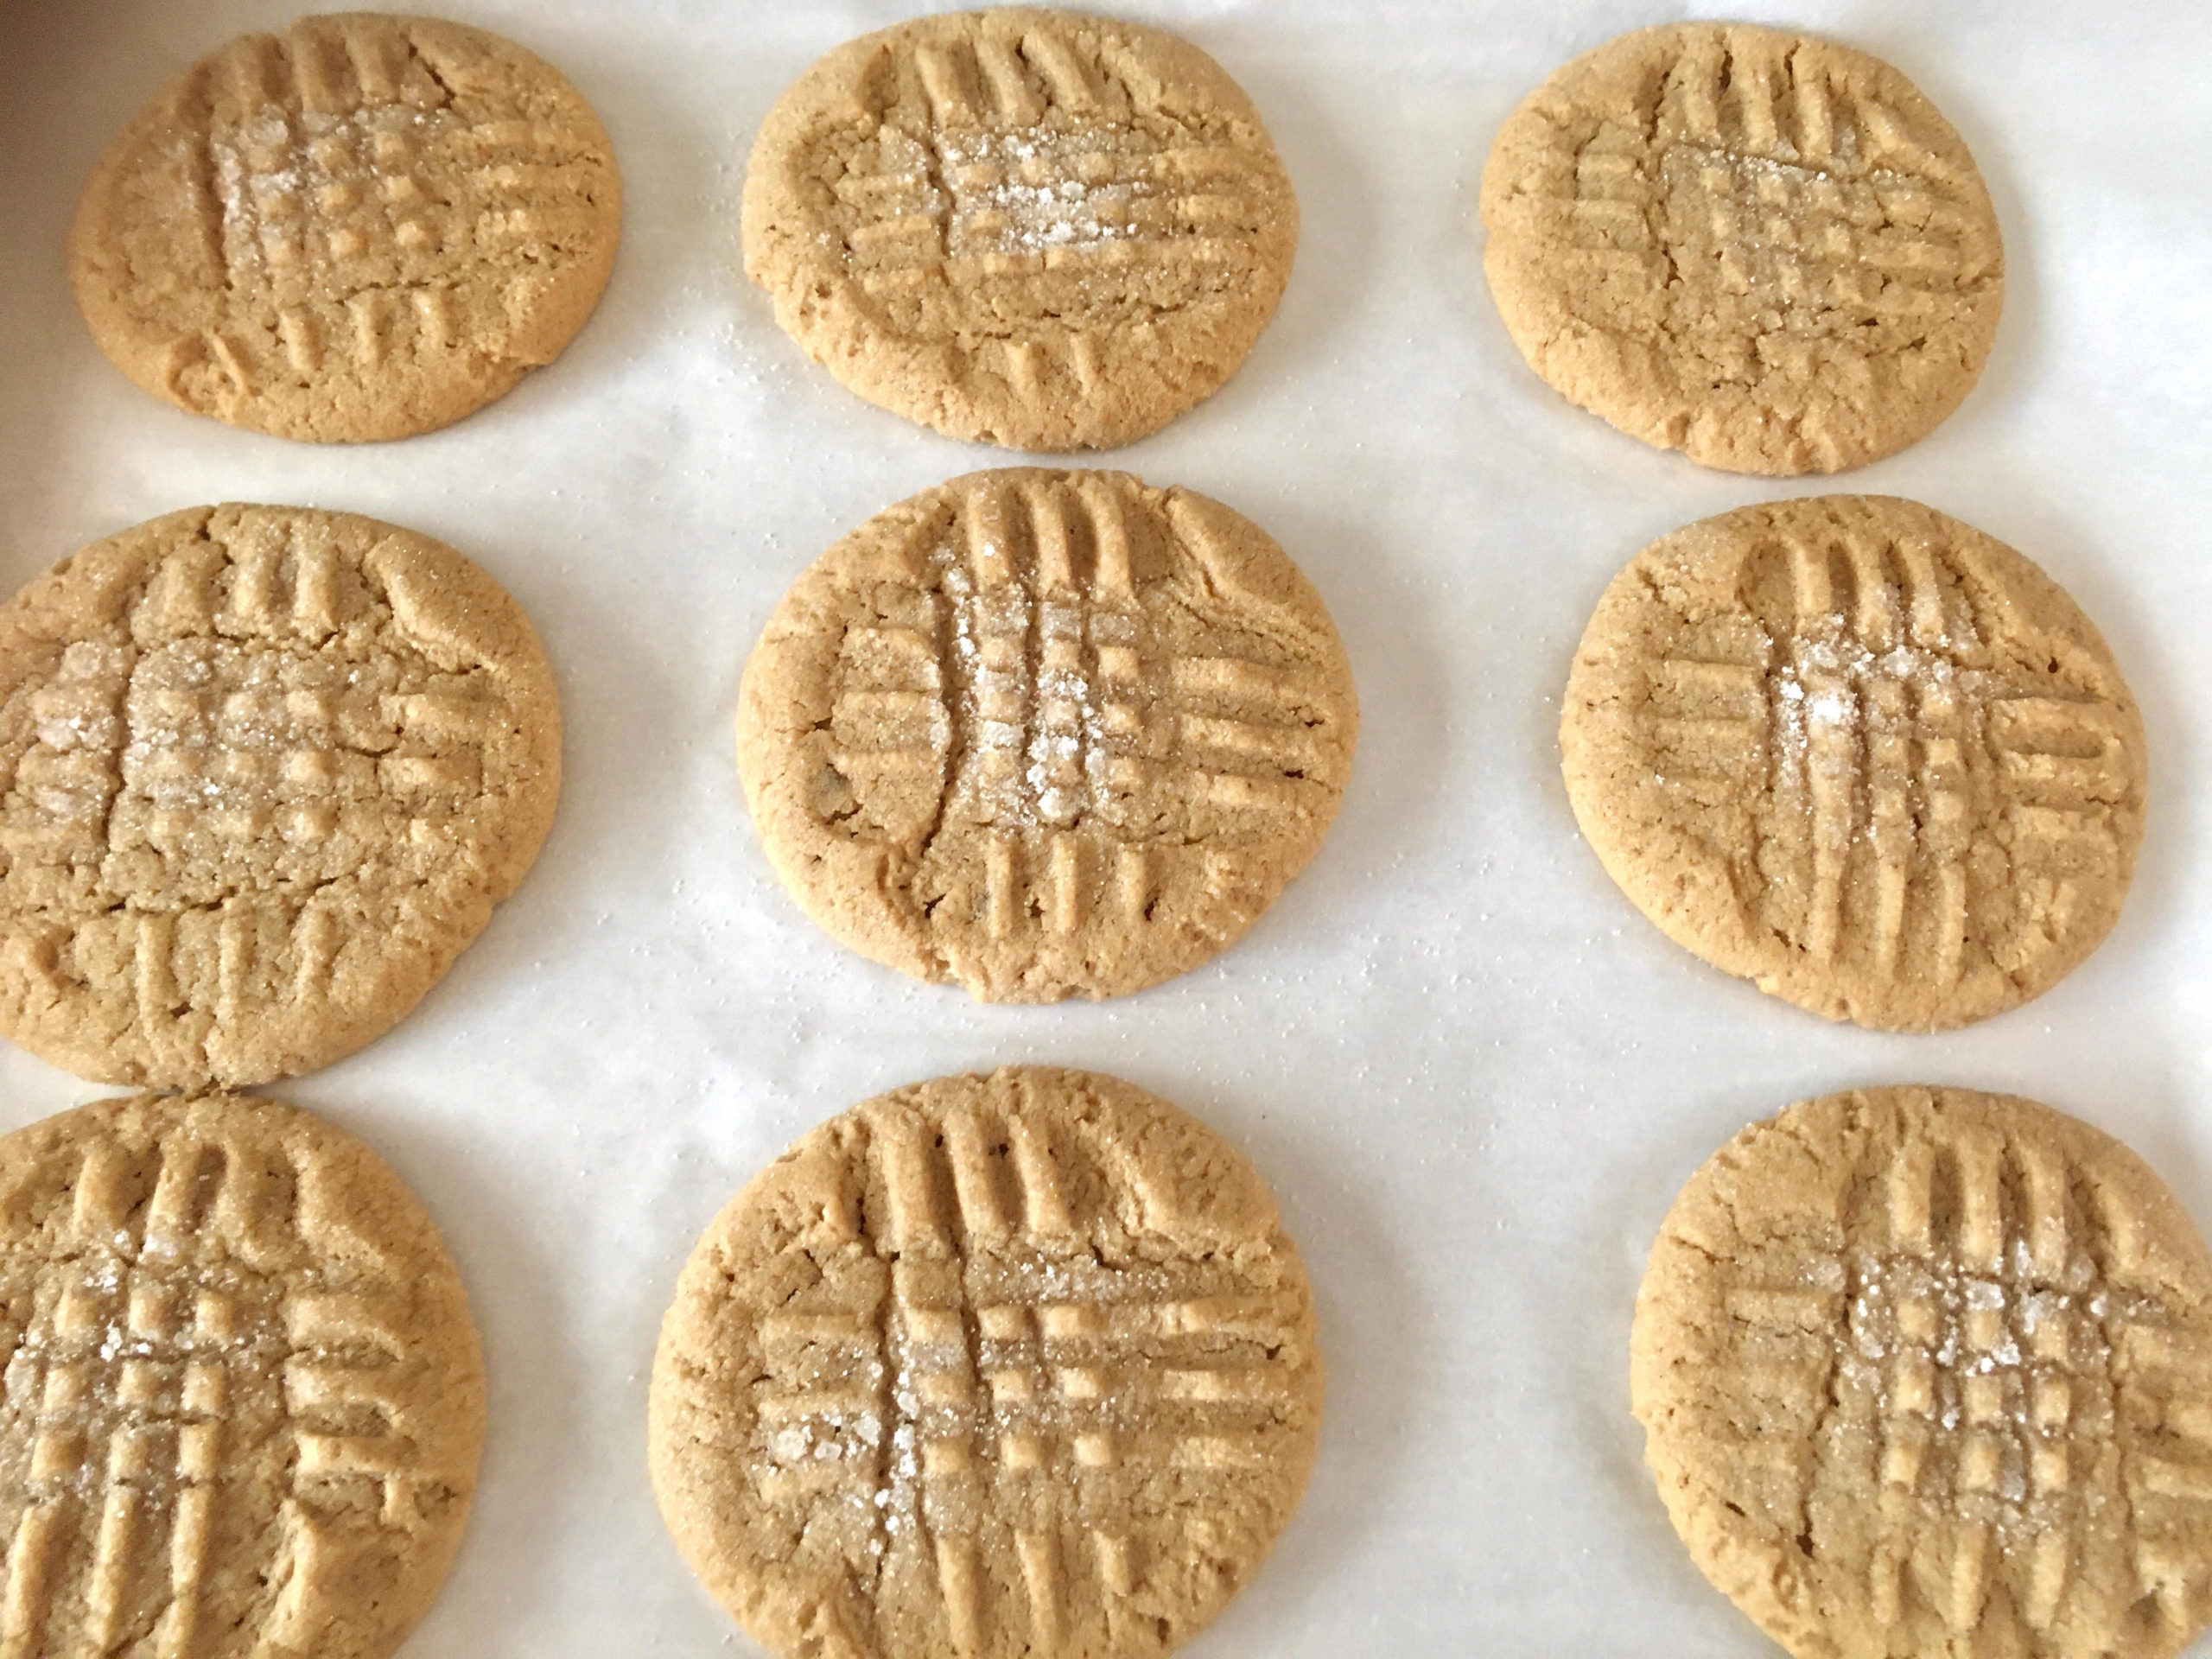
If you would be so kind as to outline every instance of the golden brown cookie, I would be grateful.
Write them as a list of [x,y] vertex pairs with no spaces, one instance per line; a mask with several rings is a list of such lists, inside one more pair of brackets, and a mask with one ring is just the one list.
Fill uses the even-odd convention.
[[1664,1222],[1637,1300],[1630,1380],[1649,1463],[1675,1524],[1706,1576],[1799,1659],[2164,1659],[2180,1651],[2212,1611],[2212,1257],[2171,1192],[2133,1152],[2087,1124],[2024,1099],[1951,1089],[1883,1088],[1809,1100],[1742,1132],[1691,1178]]
[[180,75],[117,137],[86,185],[69,242],[72,285],[100,350],[133,381],[170,403],[234,424],[299,440],[352,441],[402,437],[446,425],[505,394],[530,370],[555,359],[590,315],[611,272],[620,227],[620,182],[606,133],[588,104],[557,71],[515,44],[467,26],[430,18],[350,13],[301,18],[282,35],[243,35]]
[[0,609],[0,1032],[51,1062],[94,1079],[171,1088],[270,1081],[334,1061],[382,1033],[415,1006],[523,878],[550,825],[559,786],[560,722],[551,674],[527,618],[482,571],[443,543],[364,517],[305,509],[233,505],[173,512],[80,550]]
[[1258,1567],[1298,1503],[1314,1459],[1322,1388],[1311,1292],[1271,1197],[1243,1157],[1179,1109],[1114,1078],[1082,1071],[1017,1067],[903,1088],[857,1106],[804,1136],[732,1200],[694,1249],[663,1326],[651,1391],[651,1471],[662,1512],[695,1573],[752,1637],[786,1659],[1149,1659],[1173,1649],[1211,1620]]
[[1771,475],[1833,472],[1860,465],[1917,441],[1954,410],[1975,382],[1994,336],[2004,284],[2000,237],[1988,194],[1963,142],[1923,95],[1892,67],[1852,49],[1767,28],[1702,22],[1664,25],[1623,35],[1561,67],[1510,117],[1495,143],[1481,186],[1485,272],[1507,328],[1527,360],[1554,389],[1632,435],[1718,468]]
[[0,1138],[0,1338],[5,1338],[5,1411],[0,1411],[0,1541],[5,1544],[7,1653],[61,1659],[127,1654],[212,1659],[378,1659],[392,1652],[435,1596],[458,1547],[473,1496],[485,1419],[484,1372],[461,1280],[423,1207],[368,1147],[308,1113],[264,1099],[218,1094],[100,1101]]
[[886,511],[832,547],[792,586],[747,665],[738,714],[738,754],[751,811],[778,873],[813,919],[849,946],[916,977],[957,982],[983,1001],[1040,1001],[1136,991],[1198,964],[1238,938],[1310,860],[1336,810],[1352,760],[1357,713],[1347,660],[1319,594],[1264,531],[1217,503],[1182,489],[1155,490],[1128,474],[1010,469],[964,475]]
[[1606,589],[1576,654],[1560,728],[1567,785],[1582,831],[1615,881],[1669,937],[1707,960],[1814,1013],[1889,1030],[1959,1027],[2039,996],[2093,950],[2118,918],[2143,833],[2146,754],[2141,716],[2096,627],[2041,570],[2011,548],[1929,508],[1896,498],[1829,496],[1738,509],[1671,533],[1642,551]]
[[1286,173],[1249,99],[1210,57],[1178,37],[1119,20],[1040,9],[1001,9],[921,17],[849,42],[819,60],[777,103],[755,143],[745,187],[743,237],[746,272],[772,296],[778,323],[843,385],[869,401],[949,435],[1035,451],[1118,446],[1152,432],[1213,392],[1233,374],[1271,316],[1287,280],[1297,241],[1297,206]]

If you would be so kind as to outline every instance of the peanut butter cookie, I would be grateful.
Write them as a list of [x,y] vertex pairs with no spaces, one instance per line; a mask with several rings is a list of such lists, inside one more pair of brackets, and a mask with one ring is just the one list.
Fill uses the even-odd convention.
[[295,508],[226,506],[174,512],[81,550],[0,609],[0,1034],[84,1077],[165,1088],[267,1082],[335,1060],[382,1033],[414,1007],[522,879],[550,826],[559,785],[559,717],[550,671],[526,617],[481,570],[442,543],[362,517]]
[[0,1291],[6,1408],[0,1415],[0,1540],[5,1540],[7,1652],[69,1659],[127,1653],[230,1659],[312,1654],[319,1659],[384,1659],[429,1605],[457,1549],[473,1497],[485,1420],[485,1376],[462,1285],[429,1219],[391,1169],[359,1142],[307,1113],[270,1101],[221,1094],[100,1101],[0,1138]]
[[330,442],[397,438],[442,427],[506,393],[532,368],[552,361],[591,315],[612,270],[620,228],[620,183],[607,136],[593,111],[564,77],[520,47],[475,29],[436,19],[350,13],[302,18],[282,34],[243,35],[177,77],[113,143],[85,189],[69,243],[76,298],[102,351],[138,385],[182,408],[280,436]]
[[2092,951],[2117,919],[2143,836],[2146,760],[2142,721],[2114,659],[2089,620],[2040,569],[2012,549],[1928,507],[1895,498],[1832,496],[1748,507],[1687,526],[1646,548],[1607,588],[1578,650],[1560,727],[1566,780],[1578,822],[1611,876],[1669,936],[1713,964],[1821,1015],[1896,1031],[1946,1029],[2006,1010],[2044,993]]
[[811,917],[851,948],[919,978],[957,981],[982,1001],[1041,1001],[1133,992],[1196,966],[1237,938],[1311,859],[1337,809],[1352,759],[1357,710],[1344,651],[1320,599],[1278,546],[1250,522],[1194,493],[1154,488],[1127,474],[1012,469],[965,475],[884,512],[827,551],[797,582],[772,616],[745,672],[738,717],[738,757],[753,817],[779,874]]
[[1799,1659],[2171,1659],[2212,1615],[2212,1256],[2158,1177],[2118,1141],[2074,1119],[2027,1100],[1947,1088],[1881,1088],[1810,1100],[1742,1132],[1692,1177],[1664,1222],[1637,1300],[1630,1381],[1650,1465],[1675,1527],[1708,1579]]
[[1177,1109],[1109,1077],[1044,1068],[1011,1068],[900,1089],[851,1109],[805,1136],[753,1181],[709,1228],[685,1268],[664,1326],[652,1382],[651,1471],[662,1511],[693,1571],[754,1638],[785,1659],[1032,1659],[1040,1655],[1154,1659],[1203,1628],[1257,1569],[1299,1501],[1315,1455],[1322,1387],[1310,1290],[1270,1196],[1243,1158]]
[[1621,36],[1562,67],[1510,116],[1497,137],[1481,185],[1485,270],[1505,325],[1527,360],[1555,390],[1628,433],[1710,467],[1769,475],[1833,472],[1861,465],[1916,442],[1953,411],[1974,383],[1994,337],[2002,293],[2002,247],[1990,198],[1961,138],[1897,69],[1857,51],[1770,28],[1683,22]]
[[746,272],[773,298],[778,323],[846,386],[873,403],[954,436],[1052,452],[1124,444],[1154,430],[1216,391],[1236,370],[1272,315],[1287,281],[1297,240],[1297,207],[1287,175],[1249,99],[1210,57],[1176,36],[1128,22],[1071,12],[1005,8],[918,18],[849,42],[822,59],[776,105],[755,143],[746,184],[742,230]]

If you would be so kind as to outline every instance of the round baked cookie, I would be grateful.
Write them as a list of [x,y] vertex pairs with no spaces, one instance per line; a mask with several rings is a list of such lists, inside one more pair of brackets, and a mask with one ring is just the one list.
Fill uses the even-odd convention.
[[745,270],[772,297],[778,323],[843,385],[868,401],[953,436],[1049,452],[1123,444],[1154,431],[1216,391],[1236,370],[1272,315],[1288,278],[1297,241],[1297,202],[1251,100],[1206,54],[1171,35],[1118,20],[1050,10],[1001,9],[921,17],[852,41],[820,60],[778,101],[754,143],[741,216]]
[[1989,537],[1919,504],[1891,498],[1830,495],[1744,508],[1692,524],[1646,547],[1608,587],[1577,650],[1560,730],[1567,791],[1582,831],[1614,880],[1670,938],[1712,963],[1823,1016],[1895,1031],[1951,1028],[2015,1007],[2046,991],[2094,950],[2119,915],[2144,829],[2146,748],[2140,716],[2105,641],[2073,601],[2029,560]]
[[1505,326],[1527,360],[1559,392],[1632,435],[1719,469],[1776,475],[1833,472],[1864,464],[1919,440],[1953,410],[1974,385],[1993,340],[2003,291],[2003,256],[1993,204],[1963,142],[1923,95],[1891,66],[1844,47],[1759,26],[1697,22],[1656,26],[1621,36],[1564,66],[1513,112],[1497,137],[1481,184],[1485,270]]
[[1706,1576],[1799,1659],[2161,1659],[2178,1653],[2212,1614],[2212,1258],[2171,1192],[2133,1153],[2092,1127],[2029,1100],[1954,1089],[1892,1087],[1802,1102],[1738,1135],[1691,1178],[1663,1223],[1637,1302],[1630,1382],[1649,1464],[1675,1527]]
[[1173,1649],[1208,1623],[1260,1566],[1300,1500],[1315,1456],[1322,1387],[1311,1291],[1271,1197],[1243,1157],[1178,1109],[1109,1076],[1015,1066],[910,1086],[864,1103],[810,1132],[754,1179],[712,1223],[686,1265],[663,1327],[651,1389],[651,1471],[662,1512],[694,1573],[753,1637],[779,1656],[847,1659],[1149,1659]]
[[433,539],[356,515],[294,508],[229,505],[174,512],[84,548],[0,607],[0,1031],[53,1064],[96,1080],[171,1088],[266,1082],[332,1062],[381,1034],[414,1007],[522,879],[550,826],[559,785],[561,731],[552,675],[526,617],[478,567]]
[[0,1412],[0,1536],[6,1547],[8,1652],[27,1656],[190,1655],[194,1659],[262,1659],[276,1654],[374,1659],[391,1654],[428,1607],[452,1562],[471,1503],[485,1425],[484,1372],[461,1283],[427,1214],[391,1170],[363,1144],[308,1113],[264,1099],[217,1094],[107,1100],[53,1116],[0,1139],[0,1338],[5,1338],[5,1412]]
[[1129,474],[1009,469],[963,475],[886,511],[832,547],[794,585],[772,617],[745,672],[738,714],[738,759],[754,821],[777,872],[810,917],[846,945],[916,977],[957,982],[982,1001],[1039,1001],[1134,992],[1198,965],[1237,938],[1307,863],[1335,813],[1350,770],[1358,717],[1349,665],[1322,601],[1281,548],[1250,522],[1195,493],[1152,488]]
[[103,353],[140,386],[186,410],[283,437],[322,441],[391,440],[445,426],[501,396],[563,350],[593,311],[613,267],[620,225],[620,182],[606,133],[588,105],[556,70],[515,44],[467,26],[430,18],[353,13],[301,18],[281,35],[242,35],[175,79],[111,144],[86,187],[69,240],[70,274],[78,302]]

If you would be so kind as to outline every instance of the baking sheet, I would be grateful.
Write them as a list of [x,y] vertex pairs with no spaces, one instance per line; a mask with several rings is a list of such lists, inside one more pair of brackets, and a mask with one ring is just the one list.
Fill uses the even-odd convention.
[[[1726,477],[1643,448],[1554,397],[1519,362],[1481,283],[1471,214],[1482,159],[1503,114],[1560,61],[1626,29],[1703,10],[1564,0],[1126,0],[1116,9],[1190,35],[1251,91],[1284,154],[1305,213],[1298,268],[1276,322],[1223,394],[1109,463],[1211,493],[1271,529],[1327,597],[1356,667],[1365,719],[1356,776],[1335,831],[1310,871],[1236,950],[1169,986],[1103,1006],[989,1009],[873,967],[818,934],[778,888],[742,811],[728,730],[742,658],[786,583],[840,532],[918,488],[1010,456],[943,439],[861,404],[807,364],[734,272],[737,192],[751,136],[777,92],[825,48],[913,10],[888,3],[449,0],[440,10],[517,38],[565,69],[606,119],[626,181],[625,243],[601,311],[559,363],[456,428],[393,445],[325,448],[252,435],[166,409],[105,365],[71,307],[60,250],[77,191],[107,139],[173,72],[243,29],[281,26],[291,3],[22,3],[0,7],[0,582],[11,589],[82,543],[175,507],[234,498],[367,512],[442,537],[484,564],[532,613],[559,672],[568,736],[562,813],[535,873],[448,977],[396,1032],[342,1065],[272,1090],[366,1136],[423,1197],[459,1259],[486,1344],[492,1428],[467,1543],[409,1658],[752,1651],[691,1580],[657,1520],[644,1467],[645,1383],[658,1318],[694,1236],[747,1175],[813,1122],[882,1088],[944,1071],[1026,1059],[1106,1068],[1184,1104],[1243,1147],[1274,1186],[1316,1281],[1331,1379],[1322,1455],[1306,1503],[1261,1577],[1188,1651],[1197,1659],[1425,1651],[1719,1659],[1776,1651],[1688,1564],[1644,1475],[1624,1396],[1627,1320],[1644,1249],[1679,1182],[1735,1128],[1803,1095],[1874,1082],[1936,1080],[2029,1092],[2122,1135],[2212,1224],[2212,12],[2192,4],[1748,0],[1727,14],[1824,32],[1898,64],[1967,137],[1999,208],[2010,268],[2003,327],[1980,387],[1931,438],[1839,484],[1919,497],[2040,561],[2101,624],[2143,703],[2153,752],[2153,812],[2134,895],[2103,950],[2043,1001],[1956,1035],[1897,1038],[1827,1026],[1691,960],[1636,915],[1576,836],[1555,765],[1556,696],[1585,618],[1611,572],[1655,535],[1740,503],[1839,486]],[[0,1045],[0,1127],[104,1093]]]

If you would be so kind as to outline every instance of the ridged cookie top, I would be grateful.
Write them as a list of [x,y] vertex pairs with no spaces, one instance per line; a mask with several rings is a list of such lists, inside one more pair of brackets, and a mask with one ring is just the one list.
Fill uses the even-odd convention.
[[305,509],[227,506],[173,513],[81,550],[0,609],[0,1031],[54,1063],[100,1080],[169,1087],[264,1082],[330,1062],[381,1033],[412,1007],[519,881],[549,828],[559,784],[559,720],[550,671],[524,613],[482,571],[444,544],[369,518]]
[[1990,1015],[2038,995],[2082,960],[2115,922],[2144,830],[2145,748],[2140,716],[2104,640],[2072,601],[2026,558],[1930,508],[1891,497],[1815,497],[1727,512],[1668,536],[1639,554],[1608,588],[1579,647],[1562,712],[1561,741],[1568,790],[1582,830],[1620,887],[1673,938],[1718,965],[1821,1014],[1891,1029],[1942,1029]]
[[847,43],[816,64],[777,104],[755,144],[747,181],[743,223],[747,272],[774,297],[779,323],[848,387],[873,402],[953,435],[1040,451],[1116,446],[1152,431],[1211,393],[1233,373],[1274,309],[1293,263],[1298,213],[1287,178],[1249,99],[1207,55],[1173,35],[1115,20],[1065,12],[1008,8],[921,18]]
[[4,1344],[4,1410],[0,1410],[0,1543],[5,1553],[6,1652],[25,1656],[156,1655],[181,1659],[241,1659],[279,1653],[375,1659],[391,1652],[434,1596],[458,1545],[473,1494],[486,1405],[482,1367],[461,1283],[429,1219],[389,1168],[357,1141],[304,1113],[266,1101],[220,1095],[104,1102],[48,1119],[0,1140],[0,1344]]
[[849,1110],[802,1139],[738,1195],[699,1241],[665,1320],[652,1382],[652,1466],[661,1509],[694,1571],[755,1638],[777,1653],[865,1659],[1016,1659],[1048,1654],[1130,1659],[1168,1652],[1205,1624],[1262,1562],[1299,1499],[1314,1456],[1322,1386],[1310,1291],[1272,1200],[1244,1159],[1178,1109],[1111,1077],[1049,1068],[1015,1068],[905,1088]]
[[778,872],[817,921],[855,950],[921,978],[955,980],[983,1000],[1041,1001],[1135,991],[1198,964],[1237,938],[1308,861],[1335,812],[1351,765],[1357,717],[1348,665],[1326,610],[1293,563],[1258,527],[1205,498],[1117,474],[1013,469],[966,475],[887,510],[825,553],[785,597],[747,668],[739,710],[739,754],[749,804]]
[[1881,457],[1926,435],[1971,389],[1993,339],[2002,295],[2002,252],[1993,206],[1965,144],[1923,94],[1888,64],[1848,48],[1765,28],[1692,22],[1648,29],[1618,38],[1563,67],[1513,113],[1497,137],[1481,188],[1486,272],[1503,317],[1522,353],[1554,389],[1627,432],[1708,466],[1770,475],[1839,471]]
[[437,19],[355,13],[301,18],[281,35],[244,35],[183,73],[115,140],[86,188],[70,242],[76,297],[102,350],[139,385],[184,408],[282,436],[328,441],[395,438],[445,425],[508,391],[530,368],[551,361],[590,315],[611,270],[620,230],[620,184],[606,133],[582,97],[550,66],[499,36]]
[[1808,1101],[1743,1132],[1694,1175],[1668,1214],[1638,1299],[1631,1380],[1660,1492],[1702,1570],[1780,1643],[1803,1659],[2166,1658],[2184,1647],[2212,1609],[2212,1259],[2171,1193],[2128,1149],[2087,1125],[2026,1100],[1946,1089],[1886,1088]]

